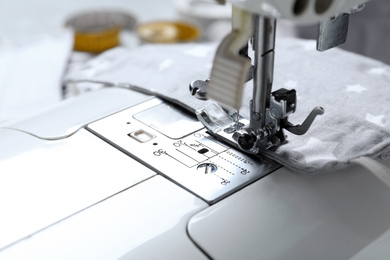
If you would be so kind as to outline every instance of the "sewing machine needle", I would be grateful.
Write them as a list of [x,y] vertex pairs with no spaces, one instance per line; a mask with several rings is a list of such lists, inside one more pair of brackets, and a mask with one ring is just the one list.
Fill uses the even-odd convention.
[[239,130],[239,110],[237,110],[236,124],[236,130]]

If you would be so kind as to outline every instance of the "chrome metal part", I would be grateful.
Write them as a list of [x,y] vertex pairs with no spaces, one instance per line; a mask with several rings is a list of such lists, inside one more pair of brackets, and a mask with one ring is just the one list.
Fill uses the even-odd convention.
[[345,43],[347,37],[349,20],[349,13],[343,13],[324,20],[319,24],[319,27],[317,41],[317,51],[325,51],[327,50]]
[[354,7],[341,13],[335,15],[329,18],[323,20],[319,23],[317,39],[317,51],[325,51],[332,48],[336,47],[346,42],[348,32],[349,20],[349,15],[355,13],[359,12],[365,8],[365,4],[361,4]]
[[[253,78],[253,94],[250,103],[250,112],[249,123],[238,116],[238,110],[233,112],[230,110],[222,108],[223,105],[212,104],[197,112],[197,116],[199,120],[209,131],[214,136],[235,147],[237,147],[247,153],[258,154],[274,146],[278,146],[284,143],[287,137],[284,133],[284,129],[296,134],[304,134],[309,128],[317,115],[323,114],[323,108],[315,108],[302,125],[294,125],[288,121],[288,116],[295,112],[297,100],[295,90],[280,89],[271,93],[273,81],[275,45],[276,19],[257,15],[254,15],[253,24],[253,38],[250,39],[254,53]],[[191,82],[190,93],[196,96],[198,90],[205,96],[203,92],[208,90],[201,84],[198,88],[198,81]],[[247,47],[240,50],[240,54],[247,58]],[[234,95],[234,93],[229,93],[229,95]]]
[[292,124],[286,119],[283,120],[281,126],[290,132],[296,135],[302,135],[306,133],[310,127],[314,120],[316,116],[321,115],[324,113],[324,109],[321,107],[315,107],[306,119],[302,124],[303,125],[294,125]]
[[271,92],[273,80],[274,55],[275,41],[276,19],[267,18],[265,17],[255,16],[253,48],[255,53],[254,64],[255,71],[254,69],[253,97],[251,105],[251,112],[250,127],[253,129],[262,129],[265,125],[265,112],[267,104],[269,105],[269,100]]
[[[168,137],[176,134],[167,134],[157,126],[149,120],[140,121],[138,115],[144,115],[148,111],[154,111],[158,114],[153,118],[158,118],[159,109],[153,109],[166,105],[162,100],[155,98],[141,104],[107,117],[88,125],[87,129],[130,156],[186,189],[211,204],[218,201],[280,167],[277,163],[260,156],[251,156],[223,143],[212,136],[203,128],[194,132],[190,131],[178,140]],[[137,136],[141,135],[142,143],[130,137],[132,133]],[[172,117],[182,121],[181,116],[172,115]],[[172,114],[181,113],[180,111],[169,110]],[[162,127],[166,128],[176,131],[168,125]],[[227,136],[232,134],[221,132]],[[194,121],[190,117],[189,122]],[[172,122],[173,126],[178,122]]]
[[208,99],[207,94],[207,89],[209,81],[209,79],[208,79],[204,81],[202,80],[195,80],[190,83],[189,88],[191,95],[200,100],[206,100]]

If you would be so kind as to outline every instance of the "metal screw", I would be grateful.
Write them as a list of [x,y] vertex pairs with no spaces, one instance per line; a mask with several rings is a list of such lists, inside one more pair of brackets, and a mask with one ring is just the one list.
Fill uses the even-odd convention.
[[252,116],[253,118],[258,121],[259,120],[261,119],[261,115],[259,113],[255,112],[252,114]]

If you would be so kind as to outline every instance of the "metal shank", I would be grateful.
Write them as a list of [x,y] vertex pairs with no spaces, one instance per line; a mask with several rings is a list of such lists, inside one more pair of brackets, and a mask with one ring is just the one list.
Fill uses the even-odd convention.
[[255,55],[254,64],[253,101],[252,99],[251,110],[250,126],[252,130],[263,129],[265,125],[265,119],[266,107],[269,107],[271,90],[273,81],[274,59],[275,39],[276,23],[276,19],[256,15],[255,20],[253,46]]

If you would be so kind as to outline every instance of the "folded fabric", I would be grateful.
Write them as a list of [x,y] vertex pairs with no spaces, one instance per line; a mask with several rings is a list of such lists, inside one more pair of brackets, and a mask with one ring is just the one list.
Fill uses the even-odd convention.
[[67,30],[64,30],[59,33],[48,35],[40,35],[22,44],[0,45],[0,125],[5,122],[37,112],[47,108],[59,102],[62,98],[62,78],[70,54],[73,46],[73,33]]
[[[289,117],[289,121],[296,124],[301,124],[315,106],[322,106],[325,110],[325,114],[317,118],[306,135],[297,136],[287,131],[288,141],[280,147],[270,149],[265,152],[267,156],[292,169],[308,172],[316,172],[344,168],[354,159],[362,156],[390,158],[390,67],[383,63],[339,49],[335,49],[322,53],[315,51],[315,41],[282,38],[277,40],[273,91],[280,88],[297,89],[297,112]],[[109,82],[114,84],[127,83],[145,92],[166,98],[192,111],[205,107],[212,101],[199,101],[190,95],[188,88],[190,82],[199,79],[206,80],[209,76],[217,44],[198,43],[196,44],[159,45],[145,45],[133,50],[118,48],[109,51],[70,71],[66,76],[67,81],[90,80]],[[248,118],[248,107],[252,91],[251,82],[248,82],[244,90],[243,106],[240,113]]]

